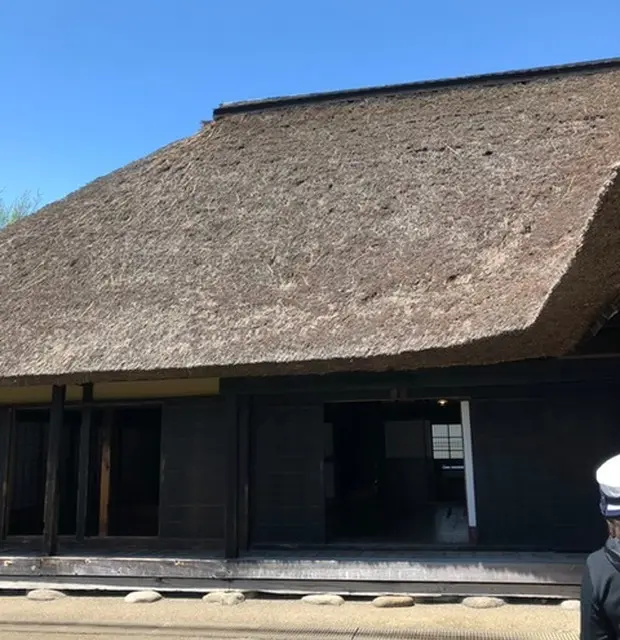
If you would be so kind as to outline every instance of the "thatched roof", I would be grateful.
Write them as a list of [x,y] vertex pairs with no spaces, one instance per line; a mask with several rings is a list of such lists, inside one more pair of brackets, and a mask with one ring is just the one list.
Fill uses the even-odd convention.
[[226,107],[198,133],[104,177],[0,232],[0,379],[136,373],[189,370],[214,373],[313,371],[481,363],[564,354],[579,341],[605,305],[620,294],[620,63],[432,86],[417,86],[317,99]]

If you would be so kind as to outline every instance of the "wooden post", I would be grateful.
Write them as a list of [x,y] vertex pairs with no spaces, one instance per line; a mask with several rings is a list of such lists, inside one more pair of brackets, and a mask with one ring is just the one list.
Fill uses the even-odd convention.
[[464,465],[466,496],[466,502],[470,543],[476,544],[478,535],[477,524],[476,501],[473,448],[471,425],[470,402],[466,400],[461,402],[461,416],[464,454]]
[[90,441],[92,418],[93,385],[90,383],[82,385],[82,409],[79,448],[78,477],[78,486],[76,516],[76,540],[83,541],[86,534],[86,526],[88,503],[89,473],[90,449]]
[[251,409],[251,398],[248,396],[239,396],[239,474],[238,486],[239,490],[238,511],[238,542],[240,551],[247,551],[249,547],[250,527],[250,515],[249,511],[250,489],[250,431]]
[[4,540],[7,534],[10,505],[10,493],[11,457],[12,444],[14,440],[13,432],[14,420],[14,411],[8,407],[0,407],[0,481],[1,485],[0,498],[0,540]]
[[227,453],[227,472],[225,514],[225,558],[237,558],[239,549],[238,538],[239,466],[239,405],[236,395],[226,396],[226,413]]
[[113,410],[107,408],[103,415],[101,458],[100,493],[99,524],[99,536],[104,537],[108,535],[109,523],[110,482],[111,466],[111,448],[112,430]]
[[57,553],[58,539],[59,485],[59,471],[60,449],[64,418],[64,409],[66,389],[64,385],[60,386],[54,385],[52,395],[52,403],[50,415],[48,439],[45,493],[43,543],[43,552],[47,555],[53,555]]

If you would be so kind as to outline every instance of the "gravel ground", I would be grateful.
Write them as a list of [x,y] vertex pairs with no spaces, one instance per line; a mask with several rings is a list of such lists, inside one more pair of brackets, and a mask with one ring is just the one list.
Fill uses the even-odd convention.
[[295,600],[249,600],[240,606],[228,607],[207,604],[198,599],[166,599],[150,604],[126,604],[121,597],[71,597],[51,602],[31,602],[22,597],[0,597],[0,635],[2,639],[47,637],[51,640],[102,638],[144,638],[148,637],[185,638],[291,638],[295,637],[339,639],[388,636],[406,638],[405,632],[467,632],[478,635],[499,635],[510,638],[558,634],[577,639],[579,612],[562,610],[558,605],[533,606],[521,604],[486,610],[472,610],[458,605],[420,604],[408,609],[377,609],[368,602],[348,602],[340,607],[322,607],[305,604]]

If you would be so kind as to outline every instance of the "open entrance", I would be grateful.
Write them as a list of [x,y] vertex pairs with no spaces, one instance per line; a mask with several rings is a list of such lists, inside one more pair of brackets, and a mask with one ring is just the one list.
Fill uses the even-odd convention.
[[325,421],[328,425],[328,449],[326,463],[326,493],[328,540],[334,542],[436,545],[467,544],[469,540],[466,500],[463,429],[459,402],[441,401],[369,402],[326,405]]
[[[24,410],[16,411],[12,450],[10,492],[8,511],[8,535],[32,536],[41,535],[43,531],[48,436],[50,411],[44,409],[32,410]],[[78,411],[67,411],[65,415],[65,428],[62,434],[60,449],[59,480],[60,505],[59,510],[59,533],[62,535],[75,533],[77,480],[80,415]]]
[[[112,407],[93,410],[91,424],[88,469],[88,502],[86,514],[86,536],[100,536],[157,536],[159,527],[160,453],[161,431],[161,408],[157,406],[144,407]],[[11,446],[7,534],[13,536],[39,536],[43,534],[47,454],[50,414],[49,409],[24,409],[16,411]],[[75,535],[77,528],[77,503],[82,412],[76,408],[68,408],[64,414],[59,463],[59,520],[58,531],[60,535]]]
[[[112,417],[109,459],[109,497],[107,534],[114,536],[157,536],[159,527],[160,457],[161,429],[161,411],[159,407],[148,408],[124,408],[115,410]],[[102,454],[102,472],[107,473],[105,455],[105,450]],[[104,427],[103,448],[107,446]],[[105,494],[105,486],[102,484],[101,495]]]

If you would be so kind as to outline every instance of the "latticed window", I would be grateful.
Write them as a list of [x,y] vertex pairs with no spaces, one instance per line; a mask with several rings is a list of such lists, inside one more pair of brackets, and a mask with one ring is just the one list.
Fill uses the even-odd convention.
[[434,459],[461,460],[464,458],[463,445],[463,433],[461,424],[432,424],[432,450]]

